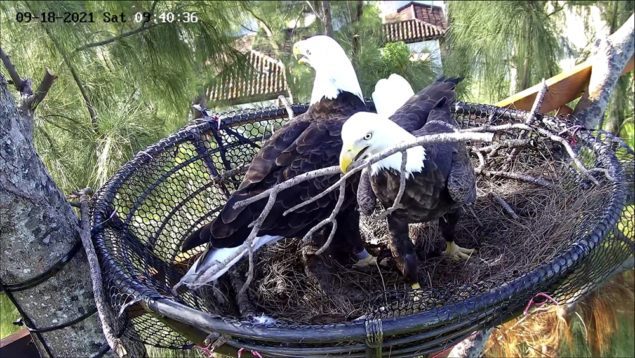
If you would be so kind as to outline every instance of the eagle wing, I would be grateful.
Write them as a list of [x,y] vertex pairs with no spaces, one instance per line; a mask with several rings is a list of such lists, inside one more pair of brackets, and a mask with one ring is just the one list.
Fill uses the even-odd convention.
[[455,88],[457,84],[461,79],[459,78],[447,78],[441,77],[430,85],[424,88],[412,97],[389,118],[409,132],[413,132],[422,128],[428,120],[429,115],[433,108],[438,107],[440,100],[449,106],[455,101]]
[[[234,208],[234,204],[258,194],[278,184],[303,173],[337,164],[342,144],[340,136],[342,124],[353,113],[348,113],[335,105],[329,112],[324,109],[312,110],[296,118],[278,130],[262,147],[252,161],[238,190],[232,194],[214,221],[191,234],[182,244],[182,250],[186,250],[208,242],[214,247],[234,247],[242,244],[251,231],[249,225],[258,218],[267,202],[266,198],[240,208]],[[319,194],[338,179],[337,175],[311,179],[280,192],[271,211],[261,226],[260,235],[275,235],[290,237],[302,235],[318,222],[329,215],[337,200],[338,192],[333,192],[317,201],[283,217],[284,211]],[[360,106],[350,110],[362,110]],[[348,187],[358,184],[351,182]]]
[[[426,154],[432,156],[431,159],[446,177],[447,181],[446,185],[451,199],[456,203],[461,204],[470,204],[474,202],[476,198],[476,179],[473,167],[464,142],[456,142],[454,143],[439,143],[426,146]],[[451,114],[448,101],[441,100],[430,110],[427,122],[422,129],[412,134],[419,136],[428,134],[449,133],[456,131],[459,126]]]

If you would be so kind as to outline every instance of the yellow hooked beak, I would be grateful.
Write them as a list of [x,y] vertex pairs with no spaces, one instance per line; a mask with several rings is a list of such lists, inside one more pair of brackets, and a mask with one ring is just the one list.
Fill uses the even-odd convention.
[[307,59],[303,54],[298,43],[297,43],[293,45],[293,54],[294,56],[298,62],[299,63],[303,64],[308,62]]
[[364,147],[362,147],[357,144],[350,145],[345,143],[340,154],[339,162],[342,173],[346,173],[361,151],[367,149]]

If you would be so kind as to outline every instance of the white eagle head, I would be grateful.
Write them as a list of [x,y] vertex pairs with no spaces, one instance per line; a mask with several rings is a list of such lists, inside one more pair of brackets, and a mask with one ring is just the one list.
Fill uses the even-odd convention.
[[[358,112],[350,117],[343,125],[341,135],[343,144],[340,156],[340,167],[343,173],[347,172],[352,163],[362,161],[374,155],[394,147],[402,143],[415,140],[414,136],[386,117],[375,113],[367,112]],[[421,146],[407,149],[406,173],[420,172],[423,168],[423,162],[425,158],[425,149]],[[371,174],[375,174],[382,169],[392,169],[400,172],[401,164],[401,153],[396,153],[371,165]]]
[[335,40],[330,37],[322,35],[318,35],[295,43],[293,47],[293,54],[298,58],[300,63],[305,63],[312,67],[315,71],[315,79],[311,99],[311,104],[319,102],[322,98],[333,99],[342,91],[350,92],[358,97],[363,101],[363,95],[354,69],[350,60],[342,48]]

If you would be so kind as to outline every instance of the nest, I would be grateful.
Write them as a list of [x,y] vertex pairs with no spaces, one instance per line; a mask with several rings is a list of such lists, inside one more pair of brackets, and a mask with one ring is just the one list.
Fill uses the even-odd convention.
[[[91,218],[92,232],[112,310],[123,313],[116,318],[125,335],[155,346],[189,349],[213,332],[223,336],[229,347],[253,349],[270,356],[366,356],[366,350],[390,346],[392,357],[408,357],[438,351],[480,329],[501,323],[517,315],[538,292],[546,292],[559,302],[571,302],[600,283],[633,252],[633,152],[625,149],[619,140],[603,133],[567,132],[569,125],[545,116],[537,128],[521,139],[517,130],[497,130],[496,146],[470,144],[474,165],[478,173],[478,199],[473,206],[464,210],[457,227],[456,240],[461,246],[479,249],[468,261],[455,262],[439,255],[445,246],[435,222],[411,225],[410,236],[416,242],[422,290],[413,291],[394,267],[387,249],[385,221],[365,217],[360,225],[370,251],[387,264],[362,270],[351,268],[351,261],[338,261],[329,250],[304,264],[304,254],[322,245],[320,234],[310,246],[297,237],[261,249],[255,254],[254,276],[245,296],[238,294],[249,266],[245,261],[214,285],[199,290],[174,293],[172,289],[203,249],[180,252],[181,241],[197,228],[211,220],[240,183],[240,174],[258,149],[258,144],[285,122],[286,110],[275,108],[265,110],[231,113],[221,116],[221,123],[206,120],[185,128],[135,156],[96,195]],[[453,114],[463,128],[526,122],[527,113],[481,105],[457,103]],[[577,170],[571,161],[564,141],[571,141],[578,157],[592,173]],[[252,321],[250,316],[264,313],[278,321],[273,327]],[[292,105],[296,115],[307,110],[307,105]],[[624,205],[628,205],[631,220],[622,218]],[[524,174],[522,178],[510,179],[508,173]]]
[[[601,209],[608,191],[604,186],[593,186],[587,189],[575,184],[578,176],[570,170],[566,176],[556,170],[567,168],[567,164],[543,158],[531,166],[520,162],[515,163],[515,170],[548,180],[552,185],[547,187],[517,180],[491,177],[480,177],[477,184],[479,194],[473,207],[465,208],[457,226],[456,241],[460,246],[479,249],[468,261],[453,261],[440,255],[445,246],[436,222],[410,225],[410,236],[415,244],[419,258],[419,276],[422,282],[422,292],[412,293],[390,260],[390,252],[387,246],[387,226],[385,220],[378,220],[378,212],[361,220],[360,227],[372,253],[380,258],[382,265],[362,270],[343,264],[330,255],[322,255],[313,267],[304,267],[301,240],[289,239],[262,249],[256,257],[255,279],[250,289],[250,298],[260,312],[281,321],[308,324],[325,324],[365,318],[369,315],[382,318],[395,315],[395,311],[423,311],[461,300],[504,284],[531,271],[535,267],[554,258],[570,245],[580,234],[594,226],[594,213]],[[503,199],[512,208],[513,213],[505,209],[495,196]],[[414,305],[410,296],[417,294],[421,298]]]

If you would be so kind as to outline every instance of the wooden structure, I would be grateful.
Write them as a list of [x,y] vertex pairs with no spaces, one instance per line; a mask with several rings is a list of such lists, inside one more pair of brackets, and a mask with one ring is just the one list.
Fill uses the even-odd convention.
[[[548,90],[544,97],[544,101],[541,107],[538,111],[544,114],[555,110],[559,114],[570,114],[574,110],[568,106],[570,102],[579,97],[587,90],[592,72],[592,63],[588,61],[574,67],[573,69],[559,74],[546,80]],[[498,102],[494,105],[501,107],[508,107],[523,110],[530,110],[534,102],[536,95],[541,88],[541,84],[537,84]],[[623,74],[632,71],[634,67],[634,60],[632,57],[624,69]]]

